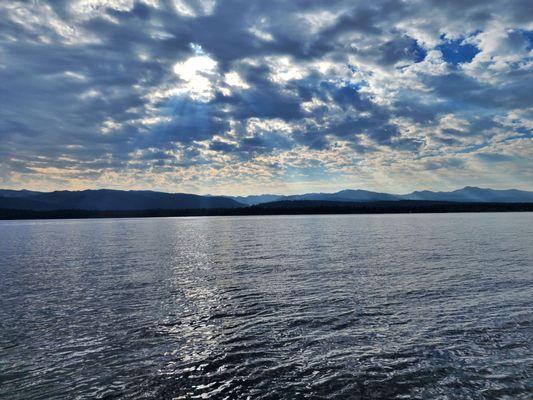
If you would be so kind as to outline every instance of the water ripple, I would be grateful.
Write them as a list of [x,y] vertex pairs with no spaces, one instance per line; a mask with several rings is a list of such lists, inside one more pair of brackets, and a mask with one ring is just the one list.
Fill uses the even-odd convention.
[[0,397],[8,399],[347,399],[530,399],[533,388],[533,252],[529,241],[533,235],[533,213],[511,214],[256,217],[0,222]]

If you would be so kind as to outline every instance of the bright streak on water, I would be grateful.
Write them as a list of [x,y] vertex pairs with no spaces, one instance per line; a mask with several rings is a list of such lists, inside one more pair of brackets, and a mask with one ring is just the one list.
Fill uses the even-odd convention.
[[533,388],[533,213],[499,214],[289,216],[38,221],[0,221],[0,399],[174,398],[251,399],[530,399]]

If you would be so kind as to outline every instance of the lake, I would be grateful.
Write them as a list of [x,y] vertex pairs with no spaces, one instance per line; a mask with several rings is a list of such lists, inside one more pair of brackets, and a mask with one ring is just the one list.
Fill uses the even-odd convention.
[[533,213],[488,213],[480,214],[340,215],[13,221],[0,221],[0,399],[195,399],[530,399],[533,388]]

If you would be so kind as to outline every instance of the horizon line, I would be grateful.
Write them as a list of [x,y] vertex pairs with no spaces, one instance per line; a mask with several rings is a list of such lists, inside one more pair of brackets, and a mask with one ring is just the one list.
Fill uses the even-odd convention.
[[174,192],[162,190],[146,189],[118,189],[106,187],[95,188],[75,189],[38,190],[28,189],[20,189],[4,188],[0,187],[0,191],[11,191],[20,192],[24,191],[42,193],[69,192],[101,191],[144,192],[149,192],[171,194],[188,194],[201,196],[222,197],[240,197],[263,196],[295,196],[309,194],[335,194],[340,192],[349,190],[354,191],[361,191],[384,194],[395,195],[406,195],[418,192],[423,192],[427,191],[437,193],[448,193],[469,188],[487,190],[502,191],[515,190],[529,192],[533,192],[533,189],[518,189],[514,188],[498,189],[494,189],[490,187],[484,187],[478,186],[466,185],[455,189],[447,190],[423,189],[418,189],[403,193],[364,189],[356,188],[358,189],[348,188],[330,192],[322,191],[310,191],[292,194],[283,194],[271,192],[267,192],[256,194],[227,194],[195,193],[180,191]]

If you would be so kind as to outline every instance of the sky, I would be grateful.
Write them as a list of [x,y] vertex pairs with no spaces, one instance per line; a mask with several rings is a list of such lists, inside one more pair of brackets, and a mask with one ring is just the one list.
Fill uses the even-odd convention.
[[24,1],[0,1],[0,188],[51,190],[96,188],[145,189],[190,193],[233,194],[328,192],[349,188],[402,193],[423,189],[448,190],[469,186],[533,190],[533,7],[530,0],[405,0],[401,1],[307,0],[84,0]]

